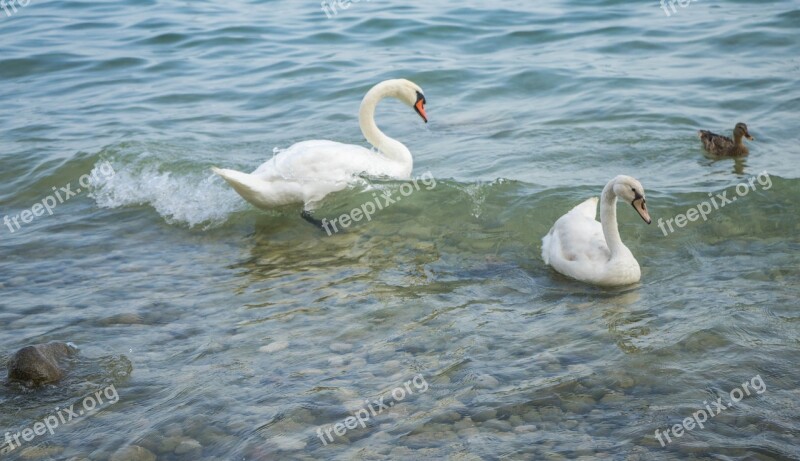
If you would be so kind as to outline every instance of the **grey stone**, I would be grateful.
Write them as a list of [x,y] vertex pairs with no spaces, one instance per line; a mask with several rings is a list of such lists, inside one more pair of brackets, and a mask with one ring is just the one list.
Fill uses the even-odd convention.
[[196,440],[189,438],[184,438],[177,446],[173,452],[178,455],[188,454],[190,453],[198,457],[202,451],[202,445]]
[[483,422],[494,419],[496,418],[497,414],[496,410],[491,409],[487,409],[479,412],[472,416],[472,420],[478,422]]
[[110,461],[156,461],[156,456],[148,450],[139,446],[133,445],[120,449],[111,456]]
[[77,348],[62,342],[52,342],[44,344],[24,347],[14,354],[8,362],[8,380],[17,381],[39,385],[57,382],[63,378],[64,372],[60,364],[63,359],[77,354]]

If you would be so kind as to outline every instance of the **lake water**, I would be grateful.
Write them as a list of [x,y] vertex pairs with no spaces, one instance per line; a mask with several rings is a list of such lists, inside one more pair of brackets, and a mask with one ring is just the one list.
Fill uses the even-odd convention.
[[[800,1],[693,1],[686,6],[617,0],[355,2],[328,18],[316,0],[214,2],[23,0],[0,13],[0,218],[9,217],[0,227],[0,379],[5,379],[5,360],[22,346],[54,340],[73,342],[81,349],[60,385],[30,391],[15,385],[0,387],[0,445],[4,459],[115,460],[517,460],[800,460],[800,256],[800,171],[798,133],[800,98]],[[377,81],[410,78],[427,92],[429,125],[399,102],[385,102],[378,108],[378,124],[415,154],[414,176],[429,178],[400,202],[330,238],[301,219],[297,208],[266,213],[252,208],[208,170],[212,165],[250,171],[296,141],[321,138],[365,145],[356,119],[361,97]],[[600,290],[554,274],[541,260],[541,239],[560,215],[592,195],[619,173],[642,181],[654,223],[648,227],[625,203],[619,206],[621,235],[643,267],[640,285]],[[728,135],[741,120],[756,138],[746,161],[705,159],[696,131],[703,128]],[[328,197],[316,213],[331,220],[387,191],[401,196],[404,182],[374,180]],[[8,436],[94,401],[97,408],[9,451]],[[738,199],[672,232],[664,223],[719,196]]]

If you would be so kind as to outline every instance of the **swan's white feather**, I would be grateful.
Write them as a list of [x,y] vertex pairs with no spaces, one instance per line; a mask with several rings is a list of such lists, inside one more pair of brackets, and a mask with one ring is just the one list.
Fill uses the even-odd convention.
[[[638,282],[642,276],[640,266],[630,251],[619,239],[619,233],[614,231],[612,237],[616,250],[615,254],[610,248],[602,224],[596,218],[599,198],[591,198],[580,204],[558,219],[549,232],[542,240],[542,257],[544,262],[560,273],[577,280],[601,286],[621,286]],[[601,215],[603,220],[608,220],[609,229],[617,229],[616,200],[613,187],[619,183],[627,185],[619,189],[627,194],[631,183],[643,193],[641,185],[633,178],[621,176],[611,181],[604,190],[601,206]]]
[[233,170],[215,168],[212,170],[226,180],[245,200],[262,209],[269,209],[293,203],[304,203],[309,208],[329,194],[346,188],[358,177],[362,175],[376,177],[384,176],[403,179],[399,172],[396,164],[386,159],[379,154],[363,147],[322,140],[314,140],[298,143],[279,153],[249,174]]
[[214,172],[223,178],[246,200],[259,208],[268,209],[302,202],[308,210],[330,193],[345,189],[361,176],[409,179],[413,166],[413,160],[409,151],[403,144],[384,135],[376,126],[374,120],[374,110],[380,100],[386,97],[395,97],[413,107],[422,95],[420,87],[407,80],[388,80],[373,87],[363,100],[359,117],[362,132],[370,143],[378,147],[382,152],[374,151],[361,146],[322,140],[315,140],[300,142],[278,153],[250,174],[228,169],[213,168]]
[[601,223],[596,220],[598,198],[594,197],[585,201],[557,220],[548,234],[543,240],[542,256],[546,263],[550,265],[559,272],[579,280],[596,279],[598,275],[597,269],[609,261],[611,255],[603,234]]
[[296,181],[320,181],[331,182],[348,181],[354,177],[362,175],[371,176],[397,176],[396,168],[396,162],[391,162],[377,152],[371,150],[361,146],[323,140],[312,140],[298,143],[278,153],[270,160],[264,163],[251,174],[265,181],[285,180]]

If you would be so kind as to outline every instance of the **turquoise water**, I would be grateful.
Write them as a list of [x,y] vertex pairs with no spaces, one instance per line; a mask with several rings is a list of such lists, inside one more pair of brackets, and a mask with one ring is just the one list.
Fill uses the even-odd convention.
[[[60,386],[31,391],[13,385],[0,387],[0,437],[21,431],[113,385],[120,398],[0,456],[5,459],[314,460],[318,459],[583,460],[800,460],[799,406],[800,184],[797,126],[800,103],[800,2],[695,1],[667,16],[656,1],[450,1],[402,3],[379,0],[355,3],[329,20],[316,1],[221,2],[33,1],[9,15],[0,10],[0,212],[20,225],[1,225],[0,363],[25,344],[70,340],[82,349]],[[374,217],[330,238],[299,218],[299,209],[257,212],[208,171],[212,165],[251,171],[279,149],[309,138],[364,144],[356,122],[360,100],[372,84],[400,76],[425,88],[430,124],[397,102],[382,103],[377,123],[414,153],[416,176],[436,179]],[[654,225],[646,226],[628,205],[619,206],[621,234],[643,268],[642,283],[621,289],[592,288],[556,275],[540,261],[541,239],[556,219],[619,174],[633,175],[645,186]],[[728,135],[737,121],[746,122],[755,138],[746,161],[705,159],[695,132],[703,128]],[[327,197],[317,215],[331,219],[372,200],[375,190],[401,193],[403,182],[376,180]],[[665,236],[657,222],[674,218],[758,175],[763,179],[730,204]],[[728,403],[745,382],[751,395],[662,447],[656,437],[721,398]],[[69,184],[73,195],[47,212],[33,208]],[[330,431],[355,413],[365,422],[339,435]]]

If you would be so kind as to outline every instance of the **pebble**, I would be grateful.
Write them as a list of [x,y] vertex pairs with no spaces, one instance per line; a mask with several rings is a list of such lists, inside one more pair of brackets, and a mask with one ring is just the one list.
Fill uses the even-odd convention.
[[632,387],[636,384],[634,378],[621,371],[618,371],[610,373],[609,378],[611,382],[623,389],[627,389]]
[[621,394],[614,392],[610,392],[605,395],[600,399],[600,403],[606,405],[611,405],[618,404],[625,401],[625,397]]
[[181,425],[176,423],[168,425],[164,427],[162,432],[168,436],[172,436],[173,437],[178,436],[178,437],[183,435],[183,429]]
[[480,389],[493,389],[497,388],[500,384],[499,380],[490,375],[486,374],[480,374],[475,376],[474,380],[475,388]]
[[113,454],[109,453],[105,449],[102,448],[91,451],[88,458],[94,461],[97,460],[106,460],[117,461],[115,460],[127,461],[127,458],[113,458]]
[[553,354],[549,352],[542,352],[533,356],[533,359],[540,364],[544,365],[547,364],[558,364],[559,362],[558,358]]
[[377,348],[368,352],[368,361],[371,363],[381,363],[396,359],[396,352],[392,349],[381,348]]
[[563,413],[560,408],[554,407],[546,407],[541,409],[540,413],[543,419],[551,421],[558,421],[562,419]]
[[504,420],[500,420],[494,419],[496,420],[491,420],[484,422],[481,426],[482,429],[490,429],[503,432],[507,432],[512,431],[511,424]]
[[304,441],[293,437],[278,435],[270,438],[271,441],[277,445],[280,450],[289,451],[302,450],[306,447],[307,443]]
[[346,353],[351,352],[354,348],[355,347],[351,344],[339,342],[335,343],[331,343],[329,347],[331,351],[338,353]]
[[587,413],[588,412],[595,407],[596,403],[594,399],[586,395],[575,395],[577,396],[572,396],[567,400],[562,403],[562,407],[565,412],[569,412],[579,414]]
[[454,459],[458,459],[460,461],[485,461],[481,457],[475,454],[471,453],[468,453],[464,455],[459,454],[457,458],[451,458]]
[[292,421],[300,424],[313,425],[316,419],[314,414],[309,410],[305,408],[301,408],[294,411],[290,416]]
[[485,422],[496,418],[497,414],[496,410],[492,409],[488,409],[479,412],[472,416],[472,420],[478,422]]
[[437,415],[431,419],[431,422],[440,423],[450,423],[458,421],[462,418],[461,414],[455,411],[446,411],[438,415]]
[[568,420],[563,423],[563,427],[567,428],[568,429],[573,429],[577,427],[579,423],[575,420]]
[[381,366],[381,368],[389,373],[397,373],[402,371],[402,363],[398,360],[391,360],[384,362]]
[[459,430],[469,428],[474,428],[476,425],[474,421],[469,417],[465,417],[459,421],[458,421],[452,426],[457,430]]
[[309,376],[320,376],[325,374],[324,370],[318,369],[302,369],[293,373],[293,376],[300,378],[306,377]]
[[526,422],[541,422],[542,420],[542,416],[537,410],[533,409],[523,415],[523,420]]
[[51,446],[43,446],[41,447],[30,447],[24,448],[20,453],[20,458],[25,459],[35,460],[49,458],[54,458],[65,450],[61,447]]
[[473,427],[471,428],[466,428],[458,431],[458,437],[465,439],[473,439],[481,435],[483,433],[479,428]]
[[161,441],[158,447],[158,452],[163,453],[171,453],[175,450],[182,440],[182,436],[173,436],[165,438]]
[[352,360],[349,365],[353,368],[360,369],[364,368],[368,365],[366,359],[359,357],[357,357]]
[[522,425],[515,428],[514,427],[514,431],[518,433],[525,433],[536,432],[538,429],[536,425]]
[[156,456],[148,450],[139,446],[132,445],[120,449],[111,456],[110,461],[156,461]]
[[143,317],[135,313],[124,313],[122,314],[118,314],[99,320],[99,326],[126,325],[141,325],[145,324]]
[[175,454],[180,455],[192,453],[198,455],[202,452],[202,445],[196,440],[189,438],[184,438],[177,446],[174,451]]
[[405,441],[411,447],[421,448],[422,449],[431,447],[444,445],[445,446],[455,443],[459,443],[455,433],[448,430],[436,432],[414,434],[406,436]]
[[259,352],[268,353],[273,353],[281,351],[286,349],[290,346],[288,341],[278,341],[262,347],[259,350]]
[[28,280],[24,277],[19,276],[9,279],[11,280],[7,280],[7,284],[10,286],[21,286],[26,285],[28,284]]

